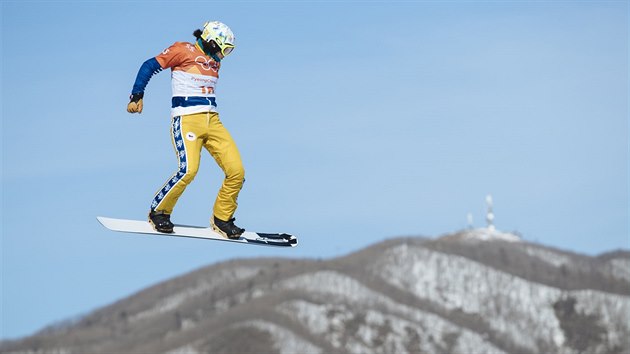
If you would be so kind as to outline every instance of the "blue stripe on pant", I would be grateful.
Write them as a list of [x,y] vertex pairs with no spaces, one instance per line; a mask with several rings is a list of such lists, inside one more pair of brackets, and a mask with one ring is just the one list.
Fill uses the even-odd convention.
[[159,205],[169,193],[177,183],[181,181],[188,171],[188,167],[186,149],[183,139],[181,124],[182,116],[175,116],[173,119],[171,132],[178,159],[178,163],[179,169],[164,185],[156,194],[151,204],[151,210],[160,210]]

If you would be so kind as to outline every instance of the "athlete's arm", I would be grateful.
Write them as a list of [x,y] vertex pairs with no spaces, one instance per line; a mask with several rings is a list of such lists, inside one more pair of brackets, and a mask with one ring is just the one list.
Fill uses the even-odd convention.
[[129,113],[142,113],[142,100],[144,95],[144,91],[149,81],[153,75],[163,70],[155,57],[153,57],[145,61],[140,68],[135,80],[127,109]]
[[154,57],[145,61],[142,65],[139,70],[132,90],[132,94],[144,93],[146,87],[151,77],[155,74],[159,72],[163,69],[160,65],[155,57]]

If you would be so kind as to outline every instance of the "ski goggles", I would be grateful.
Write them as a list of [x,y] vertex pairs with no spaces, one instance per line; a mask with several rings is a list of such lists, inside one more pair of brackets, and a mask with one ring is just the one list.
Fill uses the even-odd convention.
[[234,49],[236,47],[229,45],[227,45],[221,49],[221,52],[224,57],[225,57],[231,53]]

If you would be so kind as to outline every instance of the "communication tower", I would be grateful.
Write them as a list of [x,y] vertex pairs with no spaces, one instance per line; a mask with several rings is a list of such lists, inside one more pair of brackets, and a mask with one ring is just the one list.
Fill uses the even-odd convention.
[[493,211],[493,201],[492,197],[489,193],[486,197],[487,212],[486,217],[487,225],[487,229],[491,231],[495,231],[494,220],[495,217]]

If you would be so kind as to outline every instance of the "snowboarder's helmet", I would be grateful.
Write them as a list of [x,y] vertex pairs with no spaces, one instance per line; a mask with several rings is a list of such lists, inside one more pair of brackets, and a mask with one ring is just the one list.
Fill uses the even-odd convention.
[[224,57],[228,55],[232,52],[235,47],[235,37],[233,33],[229,27],[223,23],[216,21],[206,22],[203,27],[203,30],[200,37],[207,42],[213,41],[218,45],[219,49]]

